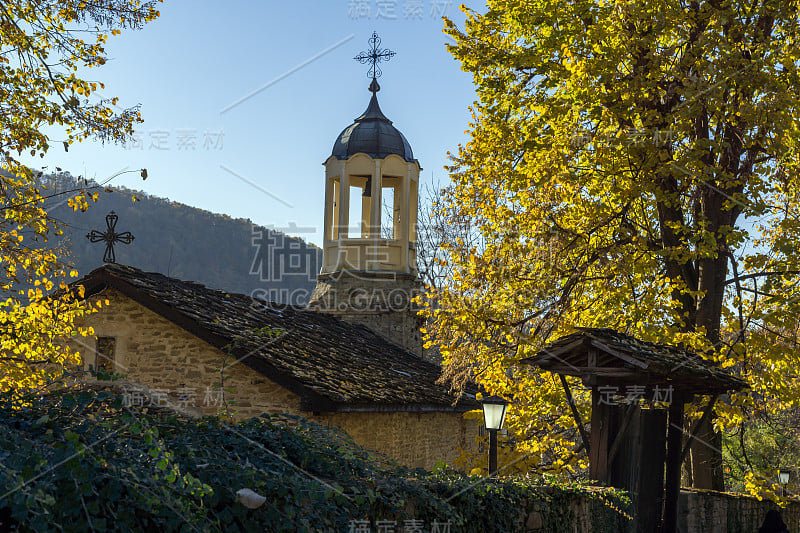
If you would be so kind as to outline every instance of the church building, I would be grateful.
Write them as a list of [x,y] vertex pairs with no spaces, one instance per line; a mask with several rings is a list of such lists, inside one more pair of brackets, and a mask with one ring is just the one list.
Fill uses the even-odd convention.
[[[324,165],[324,222],[323,263],[309,307],[305,308],[274,303],[112,263],[97,269],[73,284],[85,287],[85,299],[105,304],[85,320],[96,336],[75,342],[85,369],[93,367],[125,375],[127,399],[132,406],[171,405],[191,415],[216,414],[226,409],[239,420],[266,413],[290,413],[345,430],[359,444],[385,454],[406,466],[431,468],[440,462],[452,465],[464,450],[472,451],[477,446],[478,420],[464,418],[465,412],[480,409],[472,389],[455,398],[447,385],[437,383],[441,368],[425,358],[414,298],[422,291],[416,268],[416,221],[420,167],[405,137],[380,110],[377,94],[380,89],[373,69],[368,109],[341,133]],[[381,52],[374,34],[372,62],[374,70]],[[358,228],[348,227],[352,211],[361,221]]]

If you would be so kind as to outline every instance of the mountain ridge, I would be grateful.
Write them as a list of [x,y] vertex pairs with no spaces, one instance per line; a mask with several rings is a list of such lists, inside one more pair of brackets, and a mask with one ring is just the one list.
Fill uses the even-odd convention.
[[105,216],[112,210],[118,215],[117,232],[131,231],[135,239],[129,244],[115,244],[116,262],[205,285],[211,288],[246,294],[281,303],[306,305],[314,288],[322,257],[322,251],[314,245],[272,229],[257,225],[250,220],[212,212],[128,188],[104,185],[74,177],[67,172],[41,176],[40,183],[48,196],[79,188],[99,190],[99,199],[85,212],[75,211],[66,204],[69,194],[52,198],[45,204],[48,214],[63,225],[64,235],[56,239],[54,248],[60,247],[69,252],[65,259],[83,276],[103,264],[104,243],[90,243],[85,234],[93,230],[106,232]]

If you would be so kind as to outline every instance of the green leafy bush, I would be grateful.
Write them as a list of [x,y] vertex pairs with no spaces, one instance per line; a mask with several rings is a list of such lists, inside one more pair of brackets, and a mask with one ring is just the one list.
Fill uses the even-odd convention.
[[[513,531],[521,527],[528,510],[541,510],[542,524],[567,525],[569,498],[578,493],[590,494],[600,519],[613,532],[624,518],[616,509],[625,502],[618,493],[591,491],[581,486],[541,487],[535,479],[495,480],[467,476],[442,468],[433,473],[401,467],[385,457],[358,447],[345,433],[292,416],[265,416],[234,425],[216,418],[187,419],[165,409],[145,410],[128,408],[112,392],[83,389],[48,395],[23,408],[0,401],[0,530],[62,531],[353,531],[355,520],[368,520],[373,531],[378,520],[398,521],[396,531],[403,531],[404,520],[418,520],[428,532],[435,520],[451,524],[450,531]],[[238,501],[237,491],[246,487],[267,498],[264,505],[251,510]]]

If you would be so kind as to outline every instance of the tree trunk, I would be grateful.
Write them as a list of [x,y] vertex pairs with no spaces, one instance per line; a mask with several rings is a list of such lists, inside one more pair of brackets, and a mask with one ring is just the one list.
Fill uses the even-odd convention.
[[[698,303],[696,315],[696,327],[705,329],[707,338],[715,347],[719,346],[721,317],[724,294],[724,283],[727,270],[727,256],[725,250],[726,242],[719,242],[720,249],[717,257],[699,260],[698,288],[705,293]],[[713,430],[713,413],[700,427],[696,438],[690,445],[690,457],[692,473],[692,487],[697,488],[724,491],[724,483],[722,467],[721,435]],[[715,218],[717,226],[723,224],[731,217],[730,212],[722,212]]]
[[711,423],[711,417],[700,426],[696,439],[690,445],[690,454],[687,458],[691,465],[692,471],[692,487],[696,488],[722,491],[724,480],[722,474],[722,458],[719,446],[721,440],[719,432],[714,432]]

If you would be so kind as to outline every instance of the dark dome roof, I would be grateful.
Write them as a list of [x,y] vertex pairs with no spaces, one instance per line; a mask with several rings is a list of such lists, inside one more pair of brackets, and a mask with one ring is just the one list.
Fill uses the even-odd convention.
[[410,163],[415,161],[410,145],[404,136],[380,110],[375,92],[373,92],[369,105],[366,111],[339,135],[332,150],[332,155],[338,159],[347,159],[351,156],[361,152],[375,158],[381,159],[392,154],[398,155]]

